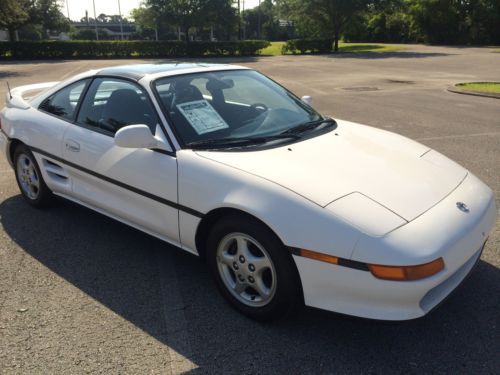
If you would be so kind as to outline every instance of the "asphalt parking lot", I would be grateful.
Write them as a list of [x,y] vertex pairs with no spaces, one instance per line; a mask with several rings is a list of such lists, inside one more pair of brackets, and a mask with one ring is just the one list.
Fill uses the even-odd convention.
[[[218,294],[203,263],[197,259],[155,239],[91,211],[63,201],[49,210],[41,211],[28,207],[21,198],[11,169],[2,158],[0,169],[0,373],[177,373],[187,371],[206,373],[489,373],[500,373],[500,221],[496,225],[475,272],[443,305],[426,317],[414,321],[395,323],[365,320],[309,309],[294,317],[272,324],[255,323],[233,311]],[[325,114],[397,132],[428,145],[457,161],[483,180],[494,190],[500,208],[500,100],[446,92],[448,85],[464,81],[500,81],[500,54],[485,48],[458,48],[409,46],[407,51],[380,55],[306,56],[264,57],[228,60],[260,70],[300,95],[313,95],[315,107]],[[140,62],[141,60],[0,62],[0,80],[8,80],[12,86],[63,79],[79,72],[99,67]],[[0,95],[3,99],[6,89],[2,82]]]

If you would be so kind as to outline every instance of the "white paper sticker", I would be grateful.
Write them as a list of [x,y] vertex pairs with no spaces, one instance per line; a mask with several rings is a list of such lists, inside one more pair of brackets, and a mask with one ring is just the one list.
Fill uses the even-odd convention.
[[229,126],[210,104],[210,103],[205,100],[199,100],[176,105],[177,107],[196,132],[199,135],[219,130],[228,128]]

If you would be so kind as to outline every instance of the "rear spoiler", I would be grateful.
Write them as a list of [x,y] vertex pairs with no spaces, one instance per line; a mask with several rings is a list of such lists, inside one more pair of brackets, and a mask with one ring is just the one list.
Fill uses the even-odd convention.
[[54,86],[60,82],[46,82],[42,83],[17,87],[11,90],[11,92],[7,92],[6,97],[6,107],[10,108],[27,109],[31,107],[28,101],[32,98],[27,97],[27,94],[31,92],[40,91],[47,89]]

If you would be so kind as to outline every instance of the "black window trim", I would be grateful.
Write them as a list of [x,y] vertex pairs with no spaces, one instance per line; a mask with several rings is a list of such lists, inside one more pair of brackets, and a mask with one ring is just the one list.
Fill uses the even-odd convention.
[[[181,149],[191,149],[182,139],[179,134],[169,113],[166,109],[157,90],[155,85],[157,81],[162,79],[190,75],[194,75],[206,73],[232,72],[239,71],[252,71],[256,72],[260,74],[274,83],[280,87],[300,101],[301,101],[300,97],[279,83],[268,76],[260,72],[255,69],[241,68],[236,68],[232,69],[224,69],[211,71],[207,71],[189,72],[185,73],[161,76],[154,79],[150,82],[150,87],[153,94],[164,114],[170,128],[176,139]],[[312,107],[311,108],[323,118],[326,118]]]
[[[61,88],[55,92],[44,98],[38,106],[37,110],[44,113],[66,122],[73,123],[76,119],[76,117],[79,111],[79,108],[82,102],[93,79],[92,77],[87,77],[73,82]],[[84,81],[87,81],[83,89],[79,99],[72,116],[68,119],[47,111],[42,108],[43,103],[50,98],[53,97],[69,87]]]
[[[150,103],[157,118],[160,126],[172,151],[157,149],[149,149],[153,151],[174,157],[176,157],[176,149],[173,144],[160,116],[155,106],[151,96],[143,85],[142,85],[137,81],[131,78],[117,76],[115,75],[93,75],[95,76],[86,77],[68,84],[44,99],[37,108],[39,111],[63,121],[70,123],[70,124],[84,128],[106,136],[114,138],[114,134],[106,130],[93,127],[77,122],[77,120],[82,104],[86,98],[90,87],[95,79],[109,78],[119,80],[127,81],[139,87],[145,94]],[[41,109],[40,107],[44,101],[70,86],[85,80],[89,80],[83,90],[71,119],[67,119]]]

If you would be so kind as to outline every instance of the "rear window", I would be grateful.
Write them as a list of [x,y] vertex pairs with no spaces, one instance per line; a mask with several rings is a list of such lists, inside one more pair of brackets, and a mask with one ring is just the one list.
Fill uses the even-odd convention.
[[39,109],[43,111],[67,120],[73,120],[74,118],[75,112],[84,90],[89,80],[87,79],[72,84],[64,88],[47,98],[40,104]]

